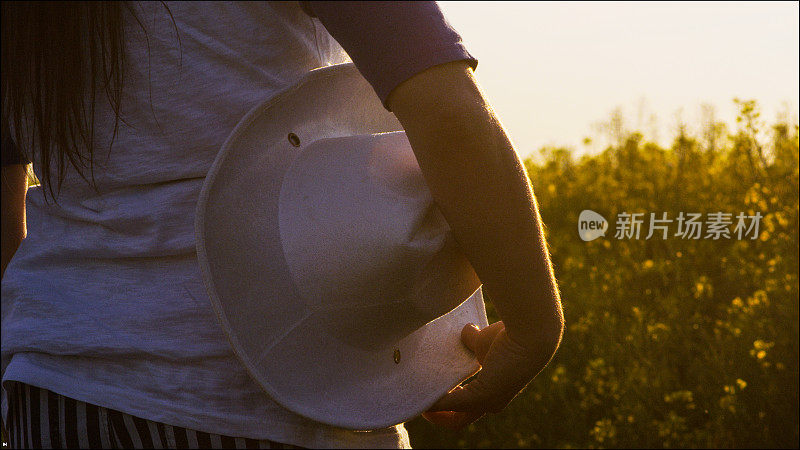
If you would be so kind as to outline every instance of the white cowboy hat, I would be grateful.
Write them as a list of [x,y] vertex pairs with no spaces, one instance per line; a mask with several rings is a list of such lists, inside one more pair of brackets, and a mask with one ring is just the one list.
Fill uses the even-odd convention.
[[196,229],[198,259],[207,290],[219,320],[234,349],[255,380],[281,405],[313,420],[343,428],[370,430],[394,425],[415,417],[480,368],[473,354],[460,343],[460,330],[470,322],[482,327],[487,324],[482,295],[476,275],[456,244],[442,215],[434,205],[411,148],[395,116],[384,109],[375,93],[351,63],[313,70],[294,85],[255,107],[241,120],[222,147],[204,183],[197,208]]

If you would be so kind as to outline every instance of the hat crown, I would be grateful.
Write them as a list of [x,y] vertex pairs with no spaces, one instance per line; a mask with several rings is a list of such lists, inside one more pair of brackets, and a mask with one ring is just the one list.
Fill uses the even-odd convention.
[[[340,334],[355,345],[368,346],[408,333],[452,309],[466,297],[461,296],[457,302],[445,295],[421,299],[407,293],[421,290],[418,285],[427,282],[419,274],[430,272],[428,265],[451,238],[448,225],[433,201],[404,131],[320,139],[303,147],[284,176],[279,199],[279,224],[285,259],[299,293],[309,311],[327,311],[331,318],[331,327],[345,327]],[[354,326],[364,333],[354,333]]]

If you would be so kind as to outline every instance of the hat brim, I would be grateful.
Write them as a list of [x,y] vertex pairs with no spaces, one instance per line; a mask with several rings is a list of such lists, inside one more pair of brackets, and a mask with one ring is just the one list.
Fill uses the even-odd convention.
[[292,411],[316,421],[348,429],[369,430],[396,425],[417,416],[455,386],[480,368],[472,354],[460,342],[460,329],[466,324],[487,325],[481,289],[456,308],[395,342],[382,346],[355,347],[325,332],[328,318],[307,308],[294,285],[284,257],[278,221],[279,198],[283,177],[298,153],[297,140],[287,138],[292,132],[302,145],[324,138],[403,130],[394,115],[384,109],[375,93],[351,63],[313,70],[297,83],[254,108],[240,121],[222,147],[205,180],[198,202],[196,217],[196,243],[200,269],[215,313],[235,352],[255,380],[278,403]]

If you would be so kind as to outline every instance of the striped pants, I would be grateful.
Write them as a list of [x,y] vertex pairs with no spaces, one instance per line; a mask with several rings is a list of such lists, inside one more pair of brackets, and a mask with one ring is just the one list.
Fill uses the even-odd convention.
[[9,408],[7,423],[3,424],[5,438],[10,448],[114,448],[165,448],[176,449],[233,448],[239,449],[262,448],[301,448],[266,440],[259,440],[213,434],[155,422],[110,409],[86,403],[40,388],[17,382],[11,382],[7,391]]

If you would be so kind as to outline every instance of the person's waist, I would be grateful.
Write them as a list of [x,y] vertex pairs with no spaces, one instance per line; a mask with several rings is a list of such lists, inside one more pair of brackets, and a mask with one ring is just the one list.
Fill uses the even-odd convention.
[[88,358],[63,357],[33,352],[15,353],[13,362],[3,372],[3,382],[13,380],[44,388],[75,399],[110,408],[158,422],[214,433],[278,441],[311,448],[410,448],[407,431],[402,425],[368,432],[358,432],[336,428],[308,420],[290,412],[273,401],[253,382],[243,380],[245,369],[232,360],[220,359],[217,363],[201,368],[184,365],[170,367],[166,370],[155,370],[151,361],[119,361],[120,365],[109,365],[109,361],[99,361]]
[[195,252],[194,221],[195,209],[204,178],[195,178],[173,183],[134,186],[80,198],[59,198],[57,203],[44,201],[38,188],[33,191],[26,206],[28,218],[28,235],[20,252],[46,252],[50,258],[120,258],[165,257],[190,254]]

